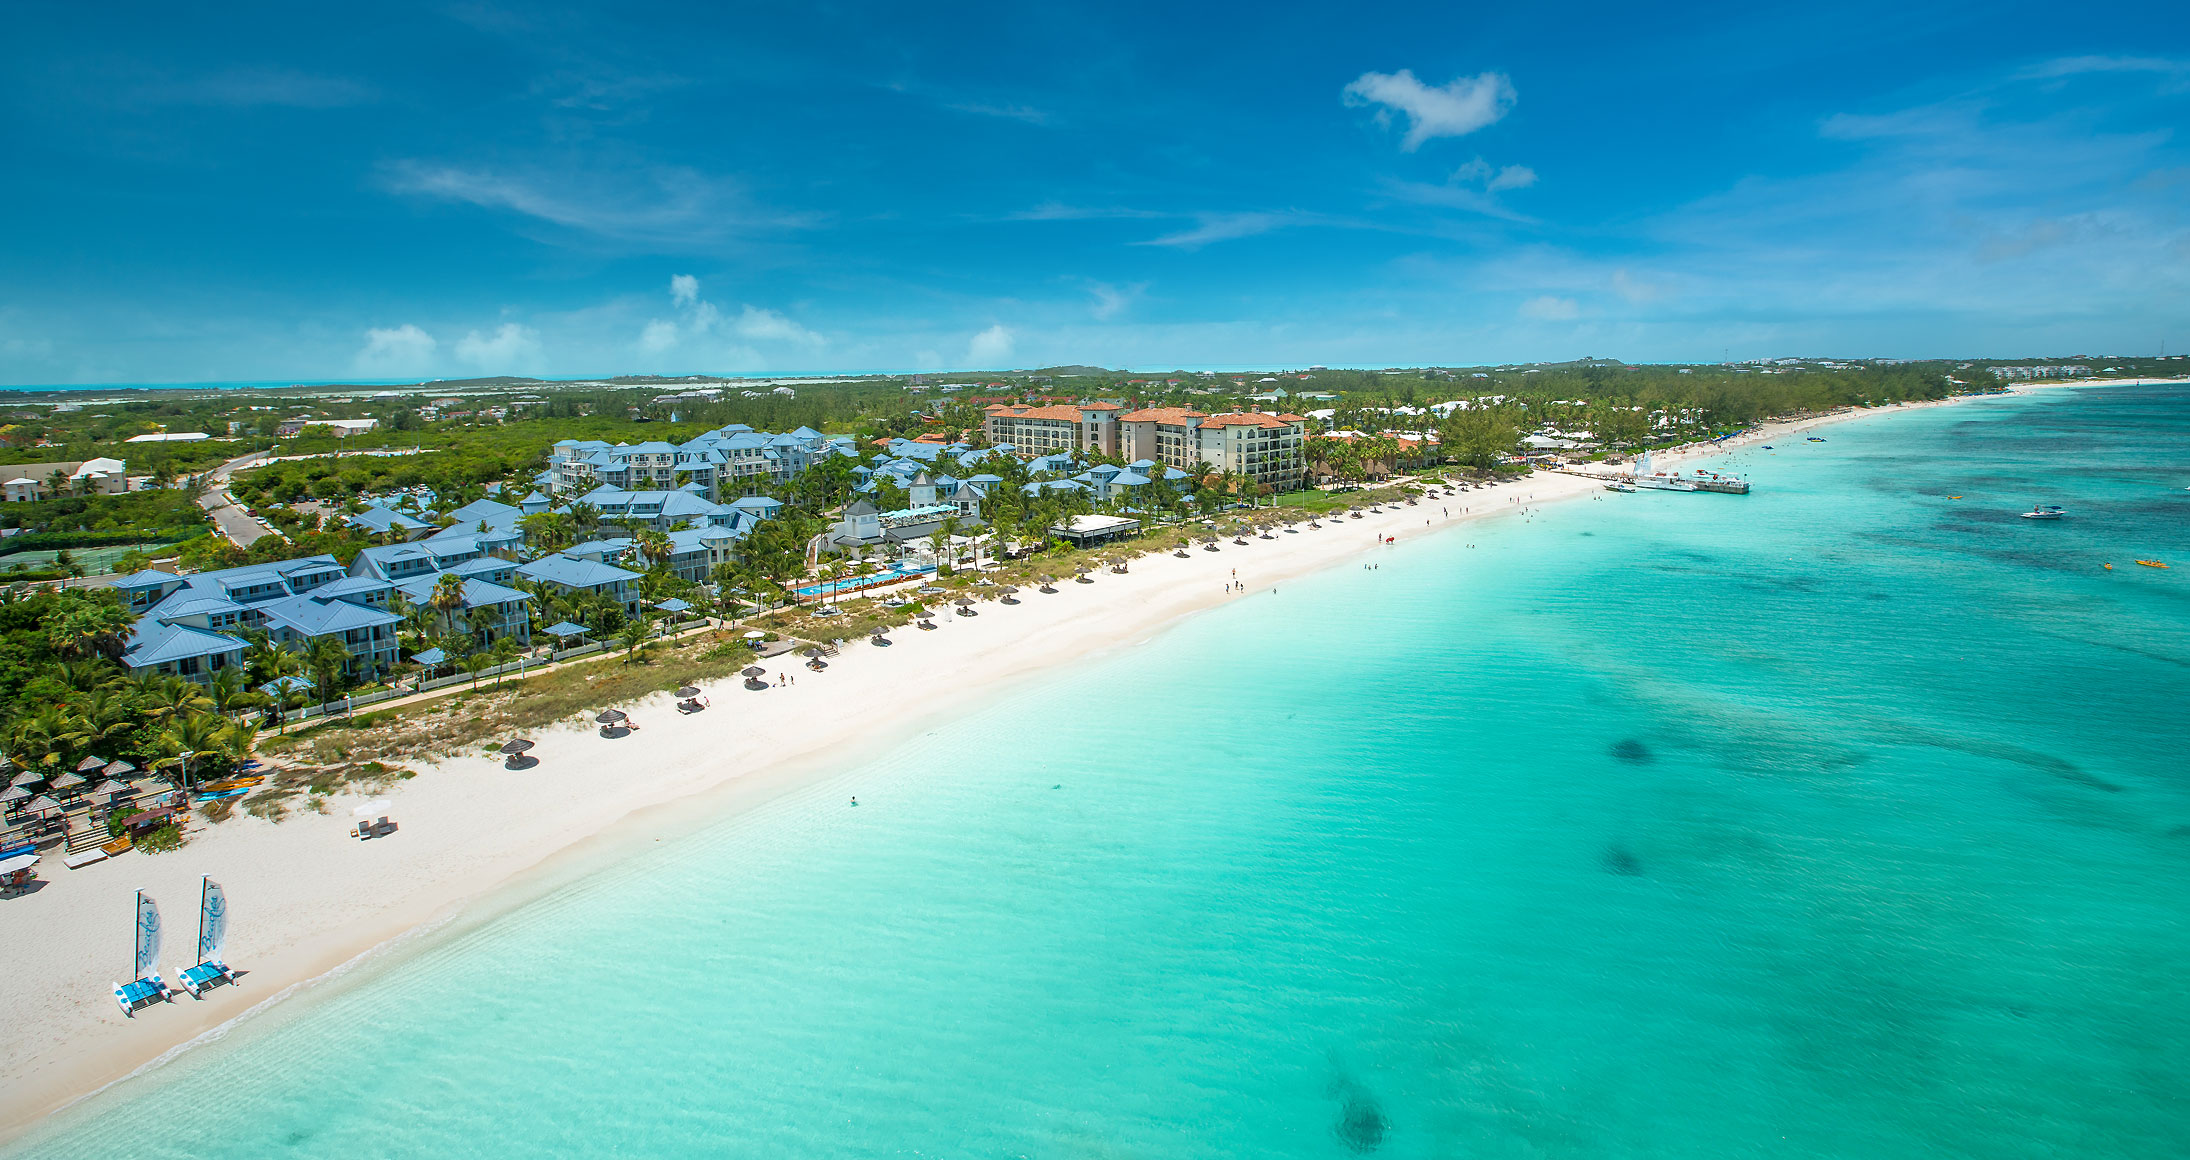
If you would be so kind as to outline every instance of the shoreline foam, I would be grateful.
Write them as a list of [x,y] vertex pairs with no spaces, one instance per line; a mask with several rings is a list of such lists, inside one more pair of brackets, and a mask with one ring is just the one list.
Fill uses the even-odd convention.
[[[946,617],[936,633],[904,632],[888,650],[856,645],[805,685],[753,693],[731,682],[707,688],[724,698],[708,711],[680,718],[665,694],[629,706],[645,727],[619,740],[600,739],[589,726],[560,725],[537,734],[539,766],[515,773],[484,757],[455,757],[432,765],[388,796],[403,829],[389,840],[361,843],[343,834],[355,796],[332,798],[330,813],[273,824],[243,817],[203,831],[180,855],[69,871],[1,911],[15,954],[6,1016],[12,1033],[0,1050],[0,1142],[18,1137],[57,1111],[174,1058],[404,948],[424,946],[452,930],[471,929],[646,846],[715,824],[861,763],[1018,678],[1140,640],[1198,611],[1359,555],[1359,531],[1408,537],[1599,490],[1587,477],[1539,473],[1441,506],[1465,506],[1449,518],[1408,508],[1181,560],[1160,552],[1135,560],[1132,573],[1023,597],[1020,606],[985,605],[977,618]],[[174,907],[192,897],[199,872],[221,879],[238,906],[231,957],[248,971],[242,985],[151,1008],[129,1021],[105,1004],[110,965],[126,961],[126,900],[139,885]],[[1989,396],[1961,397],[1767,423],[1724,441],[1660,453],[1661,464],[1692,462],[1814,427],[1919,407],[1952,405]],[[960,676],[946,702],[909,692],[939,671]],[[1249,592],[1222,591],[1233,568],[1245,569]],[[181,936],[190,919],[173,912],[168,923]],[[521,797],[531,808],[512,815],[507,804]]]

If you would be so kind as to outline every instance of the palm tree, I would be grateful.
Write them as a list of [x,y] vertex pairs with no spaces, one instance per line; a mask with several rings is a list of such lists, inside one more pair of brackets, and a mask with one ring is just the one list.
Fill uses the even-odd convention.
[[10,727],[10,755],[19,765],[58,766],[69,743],[68,738],[76,728],[75,717],[56,704],[46,703],[15,720]]
[[201,687],[181,676],[166,676],[157,679],[151,688],[142,694],[141,708],[156,720],[171,721],[209,710],[213,705],[212,700]]
[[664,566],[675,553],[675,544],[666,533],[648,527],[637,530],[635,537],[640,554],[654,567]]
[[92,752],[100,752],[110,748],[109,741],[133,728],[137,714],[133,696],[119,689],[101,688],[77,700],[70,706],[75,727],[69,738],[72,744]]
[[216,712],[225,717],[231,717],[236,709],[248,706],[257,696],[249,689],[242,669],[232,666],[223,669],[216,673],[207,690]]
[[455,573],[443,573],[437,581],[426,602],[441,615],[444,634],[454,634],[454,614],[465,606],[464,578]]
[[179,787],[188,790],[191,764],[196,758],[221,755],[228,740],[226,736],[228,723],[210,714],[200,713],[181,717],[169,722],[155,738],[155,745],[168,759],[168,763],[179,767]]
[[[516,658],[521,650],[513,636],[504,635],[494,641],[487,651],[493,664],[498,667],[505,665]],[[503,674],[497,671],[496,686],[499,687]]]
[[52,673],[74,689],[88,691],[115,683],[120,675],[118,670],[110,663],[101,658],[62,661],[55,664]]
[[67,658],[118,657],[137,616],[112,599],[85,599],[74,602],[57,616],[48,619],[45,626],[49,647],[57,654]]
[[345,644],[333,636],[314,638],[303,658],[314,679],[322,705],[332,700],[343,676],[343,671],[351,656]]
[[641,645],[648,639],[653,626],[651,620],[642,615],[628,623],[618,635],[617,639],[626,649],[625,663],[630,664]]

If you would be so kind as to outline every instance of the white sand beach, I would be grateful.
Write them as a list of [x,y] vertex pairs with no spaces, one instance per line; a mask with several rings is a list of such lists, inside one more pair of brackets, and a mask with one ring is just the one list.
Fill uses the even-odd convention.
[[[796,675],[797,685],[753,692],[731,681],[705,688],[710,709],[679,715],[666,695],[626,707],[643,727],[627,736],[606,739],[591,726],[566,725],[535,734],[537,765],[518,772],[478,756],[429,765],[386,796],[399,833],[367,843],[348,834],[359,797],[334,797],[324,815],[305,813],[276,824],[245,816],[198,828],[182,852],[154,857],[127,857],[70,872],[48,857],[38,892],[0,903],[0,941],[8,950],[6,994],[0,1000],[0,1138],[18,1132],[45,1115],[411,932],[494,913],[556,881],[555,870],[710,822],[860,761],[1027,672],[1136,642],[1175,618],[1230,600],[1249,600],[1290,578],[1370,553],[1378,536],[1410,537],[1601,490],[1590,478],[1540,472],[1517,482],[1238,546],[1138,558],[1128,574],[1096,573],[1091,584],[1060,583],[1054,596],[1025,591],[1018,605],[981,604],[976,617],[939,616],[936,631],[898,630],[890,647],[851,644],[820,674],[782,658],[765,666]],[[201,873],[224,883],[235,914],[228,960],[245,973],[241,983],[123,1017],[109,994],[129,966],[131,894],[141,887],[163,906],[169,933],[168,976],[185,964]],[[1660,465],[1690,461],[1875,410],[1766,426],[1721,444],[1659,455]],[[958,688],[949,701],[905,694],[938,673],[951,673]],[[1225,591],[1235,568],[1247,590]]]

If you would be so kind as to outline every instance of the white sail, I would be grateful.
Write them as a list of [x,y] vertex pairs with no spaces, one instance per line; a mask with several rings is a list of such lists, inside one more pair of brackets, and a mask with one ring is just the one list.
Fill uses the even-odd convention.
[[161,923],[155,902],[139,891],[137,895],[135,979],[153,978],[158,972],[158,963],[161,946]]
[[228,924],[228,917],[224,891],[219,884],[205,877],[203,884],[200,927],[196,959],[197,963],[220,962]]

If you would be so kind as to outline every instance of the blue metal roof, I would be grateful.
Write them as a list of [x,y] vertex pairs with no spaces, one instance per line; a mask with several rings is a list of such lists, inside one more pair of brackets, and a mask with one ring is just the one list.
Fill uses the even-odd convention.
[[552,583],[571,588],[593,588],[642,578],[640,573],[588,560],[577,559],[566,555],[555,555],[536,560],[519,568],[519,575],[529,580]]

